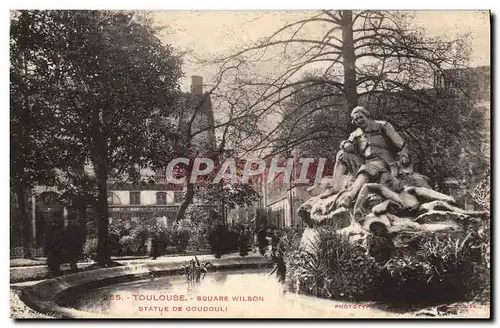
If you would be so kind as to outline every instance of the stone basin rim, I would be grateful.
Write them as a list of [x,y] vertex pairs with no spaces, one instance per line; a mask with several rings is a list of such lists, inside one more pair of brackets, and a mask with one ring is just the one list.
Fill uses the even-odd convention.
[[[91,271],[70,274],[55,278],[46,280],[35,285],[24,288],[21,292],[20,299],[31,308],[38,312],[49,315],[60,319],[64,318],[103,319],[120,319],[120,318],[103,314],[82,311],[64,306],[64,299],[69,294],[78,293],[88,290],[108,286],[115,284],[139,280],[150,277],[154,273],[156,277],[175,276],[181,275],[182,267],[185,262],[177,263],[144,263],[135,265],[96,269]],[[210,262],[216,267],[215,271],[226,270],[234,270],[250,268],[269,268],[272,264],[269,258],[259,257],[249,257],[247,258],[234,258],[210,259]]]

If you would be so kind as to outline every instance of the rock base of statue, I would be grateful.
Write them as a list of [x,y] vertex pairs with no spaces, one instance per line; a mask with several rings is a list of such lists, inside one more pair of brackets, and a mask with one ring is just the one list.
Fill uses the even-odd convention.
[[[298,214],[309,227],[304,231],[300,244],[300,248],[309,253],[315,253],[319,251],[320,234],[319,230],[326,227],[347,235],[350,242],[360,244],[367,248],[368,253],[370,246],[368,236],[378,237],[387,236],[392,242],[392,247],[410,249],[415,247],[416,242],[426,235],[446,234],[453,235],[464,235],[472,229],[476,231],[489,222],[489,212],[468,212],[454,207],[456,210],[430,210],[426,212],[427,207],[421,205],[422,211],[414,211],[408,216],[399,216],[389,212],[376,214],[371,212],[355,219],[352,208],[339,207],[334,208],[339,194],[335,194],[324,199],[315,196],[304,203],[298,210]],[[416,173],[412,173],[399,177],[406,186],[424,187],[430,190],[427,177]],[[377,195],[369,199],[378,199],[379,203],[384,200]],[[371,202],[368,212],[376,205]]]

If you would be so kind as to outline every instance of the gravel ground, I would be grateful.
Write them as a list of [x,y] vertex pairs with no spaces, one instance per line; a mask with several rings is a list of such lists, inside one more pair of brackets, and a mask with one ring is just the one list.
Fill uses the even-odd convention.
[[10,289],[10,317],[13,319],[47,319],[52,317],[39,313],[30,308],[23,303],[20,299],[18,295],[18,290]]

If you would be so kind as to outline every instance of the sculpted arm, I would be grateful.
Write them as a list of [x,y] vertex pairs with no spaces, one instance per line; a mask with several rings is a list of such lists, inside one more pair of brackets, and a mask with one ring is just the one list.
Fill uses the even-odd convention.
[[399,150],[398,152],[398,156],[400,160],[408,162],[409,157],[407,143],[389,122],[385,122],[384,128],[386,135]]
[[356,151],[356,131],[352,132],[347,140],[343,140],[340,144],[340,148],[348,153],[355,153]]

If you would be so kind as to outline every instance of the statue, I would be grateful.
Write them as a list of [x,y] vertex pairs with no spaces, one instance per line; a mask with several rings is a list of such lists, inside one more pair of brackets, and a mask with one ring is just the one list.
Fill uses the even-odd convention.
[[[460,221],[467,217],[483,218],[488,216],[490,212],[482,211],[466,211],[454,205],[455,201],[453,197],[440,193],[428,188],[409,186],[405,186],[401,192],[397,193],[384,186],[377,184],[367,184],[362,187],[354,206],[354,220],[361,223],[364,229],[372,231],[372,224],[377,223],[385,225],[388,228],[394,227],[391,231],[399,230],[407,228],[412,230],[431,231],[451,230],[456,231],[461,230],[460,225],[455,221]],[[369,197],[374,195],[381,196],[379,203],[375,205],[363,206]],[[371,209],[368,214],[363,209],[364,207]],[[436,216],[431,220],[425,219],[431,216]],[[440,220],[444,220],[441,224],[437,224]],[[428,226],[429,221],[434,224]]]
[[372,119],[370,114],[365,108],[358,106],[352,111],[351,115],[352,121],[358,128],[350,134],[349,138],[341,143],[341,150],[337,153],[333,176],[333,184],[329,191],[321,197],[326,197],[341,192],[342,175],[343,177],[348,171],[355,175],[355,180],[353,184],[349,189],[347,193],[344,193],[339,201],[339,206],[344,207],[349,207],[363,185],[370,182],[375,182],[390,186],[391,189],[402,189],[398,180],[394,178],[394,173],[398,166],[398,162],[404,168],[409,166],[410,162],[406,142],[395,130],[391,124],[385,121],[377,121]]
[[452,197],[427,188],[409,186],[405,186],[401,192],[397,193],[382,185],[373,183],[364,185],[361,190],[354,206],[354,214],[355,218],[361,218],[363,214],[361,210],[362,206],[369,194],[377,194],[386,199],[386,200],[370,209],[375,215],[388,212],[391,205],[397,205],[392,207],[392,211],[406,217],[417,216],[426,212],[437,210],[481,217],[489,213],[485,211],[467,211],[453,205],[456,203],[454,198]]
[[[356,107],[351,114],[353,122],[358,128],[350,134],[349,138],[341,143],[341,149],[337,155],[331,184],[311,186],[308,191],[312,197],[299,207],[298,214],[308,226],[302,236],[301,247],[310,251],[317,249],[318,243],[318,226],[328,225],[334,228],[338,233],[347,234],[352,242],[360,242],[364,245],[370,244],[368,236],[383,242],[376,252],[385,260],[392,253],[387,249],[390,240],[404,248],[421,233],[450,232],[463,232],[465,227],[478,223],[489,217],[489,211],[468,211],[458,207],[454,198],[431,189],[428,178],[413,171],[413,166],[408,155],[407,144],[389,122],[373,120],[369,112],[364,107]],[[324,188],[323,192],[317,192],[318,187]]]
[[343,194],[347,192],[348,187],[352,184],[353,179],[351,175],[346,175],[341,178],[342,187],[340,191],[336,193],[331,193],[332,184],[328,184],[320,185],[314,185],[308,188],[307,190],[311,198],[309,199],[300,206],[298,210],[298,214],[305,223],[310,227],[323,223],[327,219],[332,216],[327,214],[333,213],[338,209],[346,209],[343,207],[339,206]]
[[[370,113],[364,108],[359,106],[352,111],[351,116],[354,124],[358,126],[357,130],[350,134],[349,139],[341,142],[341,149],[337,155],[331,185],[327,185],[325,191],[319,195],[309,200],[300,207],[298,213],[301,218],[311,227],[312,221],[321,222],[325,219],[337,216],[342,221],[346,221],[346,213],[362,187],[367,183],[381,183],[396,191],[402,190],[403,184],[395,175],[402,173],[412,172],[406,142],[395,130],[389,122],[372,120]],[[350,176],[354,176],[354,181],[350,179],[346,181]],[[340,226],[345,227],[345,222]]]

